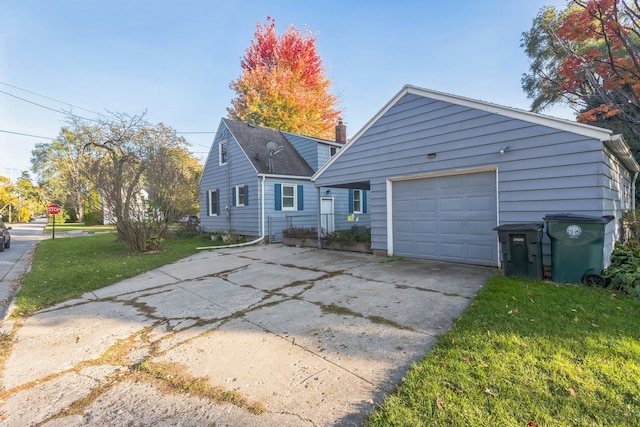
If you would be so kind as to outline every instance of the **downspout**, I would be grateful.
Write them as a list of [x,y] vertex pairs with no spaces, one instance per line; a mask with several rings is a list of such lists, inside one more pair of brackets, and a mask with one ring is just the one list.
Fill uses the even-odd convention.
[[633,181],[632,182],[632,210],[634,214],[634,218],[635,217],[636,207],[636,181],[638,177],[639,172],[635,172]]
[[318,249],[322,249],[322,235],[321,224],[322,226],[321,217],[321,198],[320,193],[321,195],[320,187],[316,187],[317,195],[316,199],[317,201],[317,245]]
[[260,237],[262,240],[265,236],[265,196],[265,177],[263,174],[261,177],[261,229],[261,233]]

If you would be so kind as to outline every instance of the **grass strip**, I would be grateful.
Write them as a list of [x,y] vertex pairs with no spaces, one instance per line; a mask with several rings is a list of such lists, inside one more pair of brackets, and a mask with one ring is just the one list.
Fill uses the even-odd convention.
[[367,426],[599,426],[640,425],[640,300],[603,289],[575,285],[561,285],[495,276],[479,293],[471,306],[423,360],[410,368],[398,389],[367,420]]

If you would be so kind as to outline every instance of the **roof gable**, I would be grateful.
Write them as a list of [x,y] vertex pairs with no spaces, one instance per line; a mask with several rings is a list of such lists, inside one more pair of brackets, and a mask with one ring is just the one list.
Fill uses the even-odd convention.
[[[343,148],[313,175],[312,180],[314,180],[339,159],[344,152],[352,145],[372,126],[405,96],[409,94],[446,102],[532,123],[584,136],[602,141],[617,154],[631,171],[640,171],[640,165],[630,156],[628,147],[620,137],[612,135],[614,132],[610,130],[536,113],[445,93],[430,90],[410,85],[405,85],[400,92],[385,105]],[[615,143],[611,142],[615,139]]]
[[[228,119],[222,119],[234,138],[256,170],[258,174],[273,175],[303,176],[311,177],[314,171],[282,133],[278,130]],[[272,170],[270,168],[268,142],[274,142],[283,148],[271,157]]]

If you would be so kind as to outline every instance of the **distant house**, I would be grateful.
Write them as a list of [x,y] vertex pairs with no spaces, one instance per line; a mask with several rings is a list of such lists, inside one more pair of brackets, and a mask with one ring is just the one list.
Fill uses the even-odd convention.
[[204,232],[224,232],[253,237],[264,237],[270,242],[281,242],[283,230],[288,227],[317,227],[320,210],[320,226],[325,233],[350,226],[350,221],[358,220],[360,225],[368,225],[366,192],[358,188],[328,189],[315,187],[310,177],[334,155],[341,149],[346,141],[346,130],[341,121],[336,128],[337,142],[318,139],[228,119],[222,119],[210,150],[199,186],[201,227]]
[[[500,224],[542,222],[547,213],[570,213],[594,216],[614,215],[615,219],[605,228],[604,259],[607,264],[615,242],[621,238],[623,211],[635,208],[635,183],[640,167],[622,138],[608,130],[502,106],[406,85],[344,148],[314,175],[315,184],[320,188],[351,187],[370,189],[371,249],[384,254],[492,266],[500,264],[498,237],[493,228]],[[544,264],[550,265],[548,237],[544,236]]]

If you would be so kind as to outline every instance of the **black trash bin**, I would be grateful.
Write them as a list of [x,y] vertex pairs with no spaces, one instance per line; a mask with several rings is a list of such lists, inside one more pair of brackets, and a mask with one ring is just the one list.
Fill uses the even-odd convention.
[[575,283],[583,282],[594,285],[604,285],[604,280],[601,276],[603,268],[603,258],[605,227],[615,217],[611,216],[588,216],[565,213],[547,214],[544,218],[547,225],[547,233],[551,240],[552,279],[554,282]]
[[514,277],[530,278],[536,280],[542,280],[544,273],[542,259],[542,242],[544,223],[527,223],[525,224],[505,224],[494,228],[498,233],[499,239],[501,246],[502,258],[505,276]]

